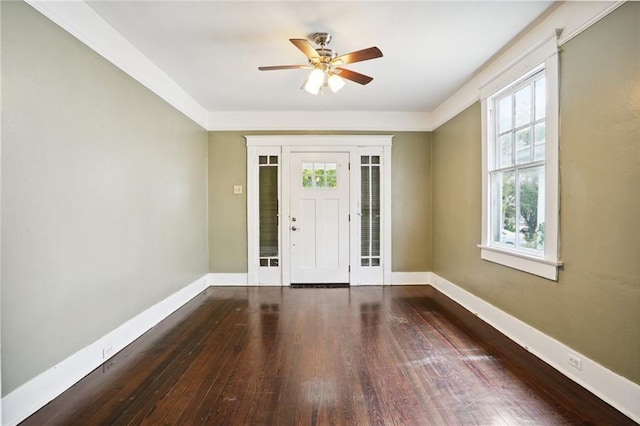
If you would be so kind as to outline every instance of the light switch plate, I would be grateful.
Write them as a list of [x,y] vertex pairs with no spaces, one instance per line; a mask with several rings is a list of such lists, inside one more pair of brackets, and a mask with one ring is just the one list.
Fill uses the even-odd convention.
[[242,185],[234,185],[233,188],[233,192],[235,195],[242,194]]

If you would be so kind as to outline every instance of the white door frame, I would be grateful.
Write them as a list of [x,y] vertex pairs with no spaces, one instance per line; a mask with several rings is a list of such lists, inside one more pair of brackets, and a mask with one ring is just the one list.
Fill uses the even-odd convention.
[[[245,135],[247,143],[247,212],[248,268],[247,285],[290,285],[290,247],[289,228],[290,224],[289,203],[290,194],[289,163],[291,152],[349,152],[351,165],[349,174],[350,190],[350,260],[351,270],[349,284],[354,286],[362,284],[359,249],[360,233],[359,210],[360,188],[360,153],[378,151],[383,162],[382,173],[382,197],[381,248],[382,270],[378,282],[365,282],[369,284],[391,284],[391,157],[392,135]],[[259,238],[258,173],[257,160],[259,155],[276,155],[279,153],[279,168],[278,179],[280,188],[279,209],[280,260],[278,268],[267,271],[259,266]]]

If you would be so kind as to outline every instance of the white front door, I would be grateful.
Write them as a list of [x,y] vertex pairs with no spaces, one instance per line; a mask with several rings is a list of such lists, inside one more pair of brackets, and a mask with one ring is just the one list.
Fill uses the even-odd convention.
[[349,152],[292,152],[290,156],[290,218],[289,229],[290,235],[291,283],[349,283],[349,179]]

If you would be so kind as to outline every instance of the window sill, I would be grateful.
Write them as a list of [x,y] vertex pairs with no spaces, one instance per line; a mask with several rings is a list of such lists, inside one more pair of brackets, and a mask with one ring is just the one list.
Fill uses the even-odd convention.
[[558,281],[558,268],[562,266],[562,262],[539,258],[509,251],[493,247],[482,245],[477,245],[481,250],[481,258],[485,260],[519,270],[554,281]]

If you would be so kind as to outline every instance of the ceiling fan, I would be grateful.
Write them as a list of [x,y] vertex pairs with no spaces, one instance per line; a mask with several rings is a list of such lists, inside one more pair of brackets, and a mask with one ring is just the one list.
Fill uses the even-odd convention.
[[382,57],[382,52],[376,46],[338,56],[337,52],[327,47],[332,38],[331,34],[324,32],[319,32],[312,35],[312,40],[320,47],[316,48],[306,39],[290,39],[290,42],[306,55],[308,59],[308,64],[300,65],[264,66],[257,68],[261,71],[296,69],[313,69],[302,87],[310,93],[314,94],[323,93],[323,89],[328,87],[335,93],[345,85],[344,79],[350,80],[363,85],[370,83],[373,78],[342,67],[342,65],[354,63]]

